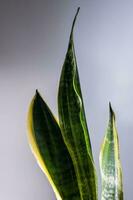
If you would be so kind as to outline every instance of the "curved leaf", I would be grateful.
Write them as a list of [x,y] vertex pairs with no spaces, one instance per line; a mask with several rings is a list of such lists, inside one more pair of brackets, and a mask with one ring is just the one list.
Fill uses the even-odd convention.
[[104,200],[123,200],[122,178],[122,173],[120,161],[119,150],[118,136],[115,123],[115,115],[111,107],[111,103],[110,106],[110,115],[109,122],[106,135],[105,134],[104,142],[103,142],[100,154],[100,165],[102,181],[102,195],[101,199]]
[[76,200],[80,200],[80,197],[79,192],[72,161],[62,137],[59,125],[58,124],[52,114],[50,110],[37,91],[36,94],[31,103],[28,118],[28,135],[29,141],[32,151],[36,158],[43,172],[44,172],[52,186],[58,200],[71,200],[69,199]]
[[81,198],[83,200],[97,200],[97,184],[94,163],[93,159],[92,152],[88,130],[86,121],[85,116],[83,103],[81,91],[79,79],[75,54],[73,39],[73,30],[76,19],[79,9],[78,9],[75,17],[73,23],[67,52],[61,75],[59,87],[58,98],[59,120],[62,131],[62,134],[67,147],[70,154],[72,158],[78,182]]

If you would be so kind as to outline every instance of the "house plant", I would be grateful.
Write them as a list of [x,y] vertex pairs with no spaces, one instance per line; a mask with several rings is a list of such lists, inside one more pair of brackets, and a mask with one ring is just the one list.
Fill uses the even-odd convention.
[[[73,31],[75,23],[79,11],[79,7],[73,21],[68,47],[64,63],[62,69],[59,86],[58,95],[58,100],[59,122],[54,116],[52,112],[37,90],[30,105],[28,116],[28,136],[30,145],[33,153],[40,167],[47,177],[53,189],[58,200],[98,200],[97,177],[90,139],[85,114],[83,101],[78,72],[73,39]],[[119,152],[118,136],[115,123],[115,115],[109,102],[109,122],[100,153],[100,166],[102,182],[102,189],[101,200],[123,200],[122,175]]]

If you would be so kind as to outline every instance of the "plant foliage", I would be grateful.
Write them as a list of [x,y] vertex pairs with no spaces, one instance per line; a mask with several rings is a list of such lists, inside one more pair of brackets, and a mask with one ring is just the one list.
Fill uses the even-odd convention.
[[[28,116],[28,138],[33,153],[40,167],[47,177],[53,189],[58,200],[98,200],[97,183],[97,179],[95,167],[87,124],[85,114],[83,101],[80,84],[74,47],[73,36],[73,31],[75,23],[79,11],[79,7],[78,9],[73,22],[69,40],[68,48],[62,70],[60,79],[58,95],[58,101],[59,121],[58,123],[50,109],[37,90],[36,93],[31,103]],[[121,165],[120,166],[119,152],[118,137],[115,125],[115,120],[114,113],[110,104],[110,116],[108,128],[102,146],[100,154],[100,165],[102,181],[102,200],[123,200],[122,180]]]

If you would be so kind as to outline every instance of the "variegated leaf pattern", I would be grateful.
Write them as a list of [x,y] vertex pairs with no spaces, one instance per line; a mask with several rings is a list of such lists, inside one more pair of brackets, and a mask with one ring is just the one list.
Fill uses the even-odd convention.
[[81,200],[97,200],[97,181],[94,163],[90,141],[84,110],[83,102],[80,85],[76,59],[75,54],[73,39],[73,30],[75,22],[79,9],[78,10],[74,19],[72,26],[68,48],[64,64],[62,70],[59,87],[58,98],[59,121],[61,128],[63,137],[69,152],[72,158],[80,192]]
[[64,142],[62,137],[60,128],[57,122],[49,108],[40,95],[38,91],[37,90],[36,94],[31,103],[28,116],[28,137],[31,148],[34,155],[40,167],[47,177],[51,185],[52,186],[58,200],[80,200],[80,196],[76,177],[72,161],[70,155]]
[[119,151],[119,147],[118,136],[115,121],[115,115],[112,109],[111,104],[109,104],[110,109],[110,113],[109,122],[106,134],[101,148],[100,155],[100,166],[102,182],[102,192],[101,199],[104,200],[123,200],[123,196],[122,177],[122,171],[120,161]]

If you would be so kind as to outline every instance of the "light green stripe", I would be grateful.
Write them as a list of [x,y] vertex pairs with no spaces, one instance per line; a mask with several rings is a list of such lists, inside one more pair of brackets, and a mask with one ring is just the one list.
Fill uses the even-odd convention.
[[63,137],[67,147],[72,159],[78,182],[79,190],[80,190],[81,200],[97,200],[97,184],[96,175],[93,158],[89,135],[85,116],[84,109],[83,101],[81,91],[77,66],[73,41],[73,30],[75,22],[79,9],[78,10],[73,23],[67,52],[61,75],[59,87],[58,98],[59,120],[62,132]]
[[101,199],[104,200],[123,200],[123,196],[122,177],[122,173],[120,161],[119,151],[119,147],[118,136],[115,123],[115,115],[111,107],[111,103],[110,106],[110,115],[109,122],[106,134],[101,148],[100,157],[100,165],[102,181],[102,192]]

